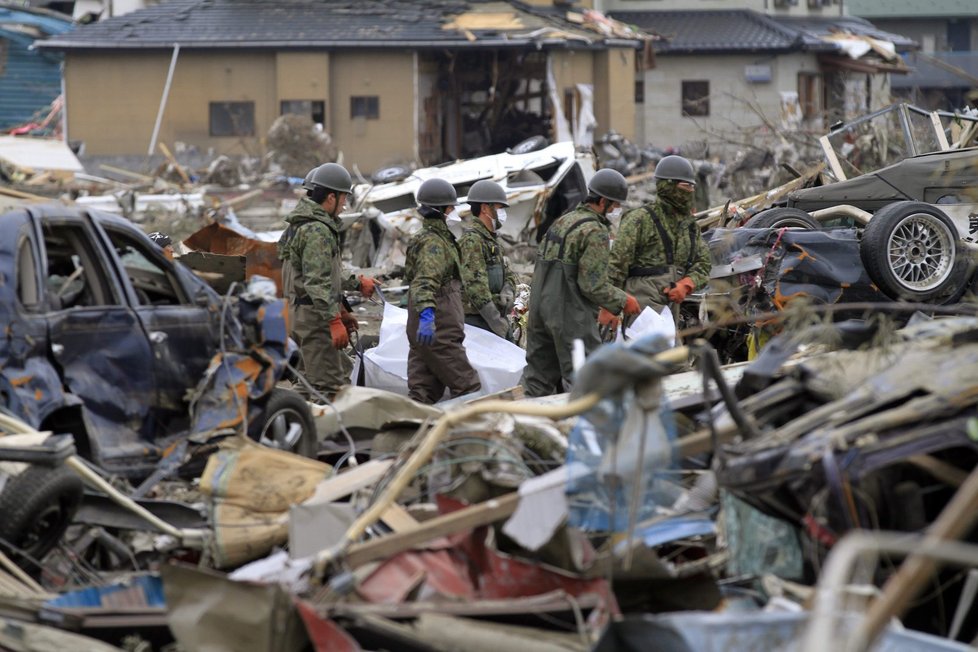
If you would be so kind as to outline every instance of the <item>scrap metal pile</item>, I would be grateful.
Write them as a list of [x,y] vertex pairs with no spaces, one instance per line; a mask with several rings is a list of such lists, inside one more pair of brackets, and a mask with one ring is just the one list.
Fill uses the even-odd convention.
[[[888,162],[864,122],[832,131],[826,147],[839,153],[779,187],[699,213],[715,263],[709,288],[686,303],[677,334],[626,338],[598,349],[577,369],[572,394],[526,399],[517,385],[524,351],[485,332],[465,339],[486,393],[425,406],[403,396],[404,312],[396,305],[405,241],[416,228],[414,191],[428,177],[449,179],[462,201],[474,181],[491,177],[505,189],[511,206],[501,237],[524,273],[548,224],[582,199],[594,168],[614,164],[640,189],[658,152],[638,149],[613,134],[601,140],[596,154],[536,140],[512,151],[431,169],[390,170],[358,185],[344,222],[353,266],[373,267],[387,278],[378,346],[358,353],[358,370],[330,404],[306,403],[289,389],[301,383],[286,329],[272,227],[301,179],[267,178],[250,190],[201,189],[191,168],[167,160],[172,177],[129,181],[176,190],[185,225],[177,263],[152,248],[132,221],[92,209],[101,202],[153,229],[157,223],[132,187],[64,207],[35,202],[23,188],[2,195],[24,205],[0,219],[0,307],[7,325],[0,360],[0,648],[16,650],[499,650],[966,650],[978,644],[978,309],[973,300],[975,257],[972,192],[976,156],[970,122],[946,149],[924,147],[913,110],[899,107],[911,150]],[[715,189],[723,168],[699,168]],[[224,163],[210,177],[242,180]],[[30,174],[37,186],[69,180]]]

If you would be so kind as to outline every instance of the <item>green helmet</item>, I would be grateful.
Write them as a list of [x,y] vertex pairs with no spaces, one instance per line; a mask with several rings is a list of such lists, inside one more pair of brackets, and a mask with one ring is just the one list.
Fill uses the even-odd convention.
[[654,170],[654,178],[657,180],[668,180],[681,181],[695,184],[696,180],[695,173],[692,165],[686,158],[676,155],[670,155],[661,159],[657,164]]
[[590,193],[612,201],[621,203],[627,199],[628,191],[628,185],[623,175],[618,171],[608,168],[597,170],[587,187]]
[[309,170],[304,179],[301,186],[305,190],[312,190],[312,180],[313,176],[318,168],[318,166]]
[[490,180],[480,180],[471,186],[467,198],[467,203],[471,204],[475,203],[496,204],[500,204],[505,207],[509,206],[506,194],[502,187],[498,184]]
[[418,204],[433,207],[454,206],[458,204],[456,191],[453,185],[444,179],[432,178],[423,182],[417,191],[416,198]]
[[348,171],[341,165],[334,163],[326,163],[311,171],[310,185],[323,187],[330,190],[343,193],[350,193],[352,190],[352,179]]

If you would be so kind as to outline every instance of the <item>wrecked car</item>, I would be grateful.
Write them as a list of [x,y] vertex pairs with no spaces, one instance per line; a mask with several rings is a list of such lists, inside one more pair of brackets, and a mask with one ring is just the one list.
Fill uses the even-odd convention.
[[[956,302],[967,289],[974,274],[978,226],[978,197],[974,188],[978,185],[978,148],[949,149],[939,114],[931,115],[906,105],[896,105],[839,128],[822,138],[823,149],[839,182],[791,191],[783,205],[763,211],[749,220],[745,226],[757,228],[793,228],[814,229],[830,226],[862,226],[860,258],[874,284],[891,299],[937,303]],[[886,162],[895,150],[907,155],[896,163],[847,179],[831,139],[843,139],[841,150],[855,156],[852,134],[864,123],[871,124],[875,119],[894,120],[897,133],[902,133],[905,142],[865,149],[883,149],[874,160]],[[868,128],[877,142],[879,127]],[[923,124],[920,113],[929,119]],[[864,162],[868,169],[877,167]]]
[[[5,213],[0,222],[0,272],[5,280],[0,291],[6,338],[0,353],[0,393],[4,410],[40,430],[72,435],[79,454],[107,472],[135,480],[149,475],[177,442],[192,434],[207,437],[246,423],[249,435],[266,443],[306,454],[315,454],[316,432],[308,406],[297,394],[274,386],[284,373],[294,345],[287,337],[282,302],[252,297],[221,297],[183,265],[169,260],[135,225],[113,215],[46,204]],[[33,483],[32,488],[58,488],[59,484]],[[49,497],[61,501],[59,490]]]
[[364,217],[371,226],[362,231],[370,240],[367,250],[354,259],[354,264],[364,267],[403,264],[407,237],[421,226],[414,212],[416,206],[415,193],[420,184],[430,178],[442,178],[453,184],[459,198],[459,214],[464,217],[467,211],[466,196],[471,185],[482,179],[494,180],[504,188],[510,205],[507,209],[508,219],[498,231],[501,237],[511,242],[536,244],[555,219],[585,198],[587,180],[594,173],[593,153],[578,152],[572,142],[562,142],[525,153],[502,153],[414,171],[401,180],[377,184],[359,184],[354,187],[355,204],[353,209],[340,216],[347,226]]

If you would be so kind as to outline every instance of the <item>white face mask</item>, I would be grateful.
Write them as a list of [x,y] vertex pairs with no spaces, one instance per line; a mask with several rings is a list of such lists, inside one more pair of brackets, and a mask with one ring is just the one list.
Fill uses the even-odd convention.
[[619,206],[606,214],[606,217],[610,220],[618,220],[621,216],[623,211],[622,207]]
[[446,222],[461,222],[462,220],[456,209],[452,208],[446,215]]
[[500,227],[506,222],[507,216],[506,210],[504,208],[500,208],[496,210],[496,220]]

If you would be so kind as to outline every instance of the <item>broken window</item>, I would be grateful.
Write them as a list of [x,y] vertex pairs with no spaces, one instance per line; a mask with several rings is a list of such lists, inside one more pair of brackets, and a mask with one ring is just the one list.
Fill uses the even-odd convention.
[[210,137],[234,137],[255,136],[255,107],[254,102],[248,102],[211,102],[209,106],[210,118]]
[[379,119],[379,96],[351,96],[351,119],[357,118],[372,119]]
[[645,101],[645,88],[644,79],[637,78],[635,82],[635,95],[634,100],[636,104],[643,104]]
[[22,307],[29,311],[36,310],[41,299],[40,284],[36,271],[36,259],[30,238],[22,236],[17,253],[17,295]]
[[116,305],[121,304],[106,276],[102,264],[91,245],[91,240],[85,228],[79,225],[45,223],[44,228],[44,244],[47,258],[46,283],[46,294],[52,310],[62,310],[77,307]]
[[148,247],[127,234],[110,229],[105,230],[121,261],[138,298],[140,305],[178,305],[186,302],[178,284],[174,282],[166,268]]
[[280,102],[280,112],[282,115],[291,114],[309,116],[315,124],[325,125],[325,102],[316,100],[284,100]]
[[709,80],[684,80],[681,82],[682,100],[682,115],[697,117],[710,115],[709,93]]

